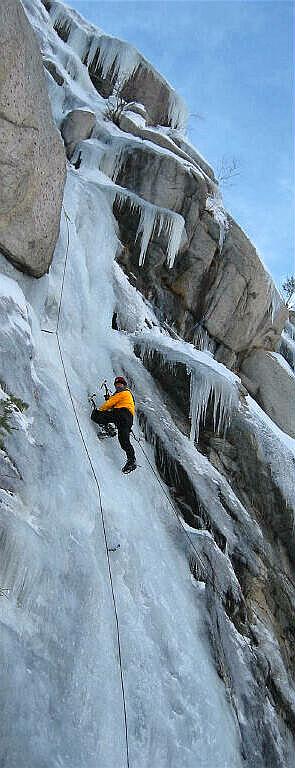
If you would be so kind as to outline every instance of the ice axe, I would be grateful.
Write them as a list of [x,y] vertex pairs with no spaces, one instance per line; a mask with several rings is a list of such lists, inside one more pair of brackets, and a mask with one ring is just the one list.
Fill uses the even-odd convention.
[[107,400],[110,398],[110,393],[108,388],[106,379],[105,379],[100,386],[100,389],[103,389],[103,387],[105,391],[104,394],[104,399]]
[[88,399],[89,401],[92,405],[95,410],[96,408],[95,398],[94,400],[95,396],[96,398],[96,393],[92,393],[94,394],[88,396]]

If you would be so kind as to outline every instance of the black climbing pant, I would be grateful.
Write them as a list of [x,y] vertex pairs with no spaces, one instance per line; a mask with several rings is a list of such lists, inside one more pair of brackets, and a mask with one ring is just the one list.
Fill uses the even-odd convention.
[[119,409],[112,409],[108,411],[100,411],[94,408],[91,414],[91,418],[93,421],[101,426],[105,426],[110,423],[114,423],[118,430],[118,439],[121,447],[125,452],[128,460],[135,460],[135,452],[130,440],[130,433],[133,423],[133,417],[130,411],[126,408],[121,408]]

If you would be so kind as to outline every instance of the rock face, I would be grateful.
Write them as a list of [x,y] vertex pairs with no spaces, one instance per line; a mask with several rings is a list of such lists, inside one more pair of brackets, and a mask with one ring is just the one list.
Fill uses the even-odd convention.
[[[209,166],[199,157],[197,153],[191,153],[189,146],[184,144],[190,150],[187,152],[179,146],[179,142],[174,141],[174,139],[151,128],[148,124],[148,116],[141,111],[137,111],[140,107],[131,103],[126,105],[119,116],[119,125],[122,130],[146,140],[166,149],[182,159],[194,165],[195,163],[197,170],[201,167],[211,180],[214,180],[213,174]],[[139,114],[140,119],[137,118]]]
[[0,37],[2,53],[0,87],[0,165],[1,171],[0,214],[0,248],[6,257],[22,270],[36,277],[43,275],[49,267],[58,235],[65,174],[65,158],[62,143],[52,120],[40,53],[36,40],[19,0],[2,0],[0,8]]
[[[209,334],[238,354],[250,348],[261,347],[268,349],[275,349],[280,337],[281,331],[287,315],[286,309],[281,301],[253,246],[244,233],[234,220],[230,218],[230,225],[229,230],[218,265],[215,279],[206,296],[206,306],[204,314],[204,324]],[[278,311],[276,311],[276,302],[278,306]]]
[[69,44],[87,67],[90,78],[95,88],[104,98],[108,98],[113,92],[114,88],[121,94],[124,100],[140,102],[147,108],[152,125],[169,125],[174,128],[182,128],[187,113],[183,101],[167,82],[135,48],[120,40],[102,33],[95,27],[87,23],[76,13],[67,8],[61,3],[48,0],[41,0],[52,17],[54,28],[61,39]]
[[[45,3],[57,33],[79,57],[87,68],[95,89],[106,98],[115,92],[128,103],[122,110],[119,120],[121,131],[135,137],[133,144],[126,137],[126,149],[118,160],[114,181],[140,198],[162,208],[179,213],[184,217],[186,237],[182,239],[180,251],[172,269],[168,269],[165,260],[165,242],[153,230],[143,267],[138,268],[139,241],[136,222],[123,210],[113,209],[120,226],[121,239],[125,246],[121,261],[126,270],[136,275],[138,286],[185,339],[194,340],[196,326],[200,324],[213,341],[218,359],[231,367],[239,368],[245,355],[255,348],[276,349],[287,316],[287,312],[269,276],[264,269],[254,247],[233,219],[228,216],[228,228],[221,232],[227,217],[218,198],[217,186],[212,169],[185,140],[177,129],[178,118],[183,112],[183,106],[174,91],[143,57],[134,49],[121,41],[102,34],[60,3]],[[157,124],[170,126],[170,130],[162,132],[150,127]],[[110,151],[114,156],[115,146]]]
[[147,66],[147,62],[142,58],[133,74],[126,83],[122,90],[122,94],[126,101],[135,100],[144,100],[144,103],[147,107],[151,120],[151,125],[166,124],[171,125],[176,128],[182,128],[182,115],[180,110],[178,119],[173,114],[174,101],[176,106],[178,101],[178,96],[174,93],[174,99],[171,99],[171,89],[167,85],[166,81],[154,70]]
[[153,147],[143,147],[136,145],[124,152],[116,180],[119,185],[126,188],[152,204],[181,214],[185,219],[187,237],[191,237],[200,212],[203,212],[206,204],[207,188],[206,182],[200,175],[196,175],[188,170],[172,155],[163,154],[155,151]]
[[120,221],[122,236],[128,248],[122,258],[125,267],[136,274],[141,289],[160,307],[168,319],[186,339],[193,340],[195,325],[199,322],[215,342],[219,359],[229,365],[238,367],[246,352],[254,348],[276,349],[287,315],[287,310],[259,258],[254,247],[234,220],[228,217],[229,227],[221,253],[220,244],[220,227],[211,212],[206,209],[206,202],[212,193],[213,187],[210,179],[191,168],[185,168],[178,159],[171,154],[162,155],[149,147],[134,147],[132,151],[124,152],[117,178],[117,183],[156,205],[178,212],[184,217],[187,240],[178,256],[172,269],[168,270],[164,263],[165,259],[156,241],[151,241],[144,267],[140,271],[136,265],[138,258],[135,239],[124,221]]
[[257,397],[263,408],[273,421],[284,431],[288,433],[291,437],[295,438],[295,376],[291,368],[280,355],[271,353],[264,350],[260,349],[251,353],[243,362],[242,370],[258,387]]
[[57,66],[52,61],[45,58],[43,60],[43,64],[44,66],[49,72],[59,86],[62,86],[64,82],[64,79],[58,70]]
[[88,139],[91,135],[96,119],[94,113],[87,110],[77,109],[68,113],[62,125],[61,130],[62,135],[65,142],[67,157],[71,158],[78,142],[84,140]]

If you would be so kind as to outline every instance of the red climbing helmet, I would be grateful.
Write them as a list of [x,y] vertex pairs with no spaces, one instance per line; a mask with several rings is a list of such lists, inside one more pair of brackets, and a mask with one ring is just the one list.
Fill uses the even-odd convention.
[[119,376],[115,378],[114,383],[115,386],[119,384],[120,385],[127,386],[127,383],[123,376]]

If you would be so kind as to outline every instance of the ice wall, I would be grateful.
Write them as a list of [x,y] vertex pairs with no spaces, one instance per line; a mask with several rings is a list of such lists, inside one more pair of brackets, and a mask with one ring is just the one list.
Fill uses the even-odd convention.
[[[160,488],[145,463],[128,479],[119,472],[123,461],[117,441],[99,444],[89,417],[87,394],[106,375],[110,381],[119,370],[123,352],[132,357],[132,348],[127,338],[110,328],[115,303],[112,273],[117,244],[111,207],[99,189],[87,188],[77,173],[69,170],[64,204],[65,216],[51,274],[34,284],[1,261],[1,267],[9,276],[12,296],[17,281],[27,296],[21,300],[31,318],[35,379],[26,369],[29,351],[25,335],[18,339],[16,358],[10,351],[17,338],[18,308],[11,298],[16,319],[11,321],[7,350],[8,383],[28,400],[32,445],[17,432],[7,438],[7,451],[20,468],[23,479],[14,496],[3,493],[6,526],[13,507],[13,537],[18,545],[11,550],[9,572],[4,557],[1,586],[9,588],[9,599],[1,602],[4,657],[14,661],[6,681],[2,712],[10,713],[5,747],[7,767],[68,764],[78,768],[103,764],[106,768],[127,765],[124,713],[115,618],[108,566],[109,557],[119,623],[122,663],[128,727],[129,765],[140,766],[194,766],[197,753],[200,766],[240,766],[238,739],[234,722],[204,634],[205,608],[202,594],[191,581],[185,550],[173,531],[175,522]],[[21,712],[28,712],[25,732],[16,716],[18,684],[24,685]],[[104,527],[96,483],[100,486]],[[96,273],[99,246],[99,280],[92,280]],[[15,575],[21,567],[26,585],[24,597],[23,577]],[[38,739],[34,726],[38,710]],[[112,362],[114,356],[119,358],[115,368]],[[14,626],[13,641],[9,629]]]
[[[239,400],[238,379],[208,354],[173,338],[115,261],[121,247],[113,206],[124,198],[139,217],[142,262],[152,234],[166,235],[168,267],[178,250],[183,226],[180,215],[152,206],[120,189],[98,166],[104,149],[98,136],[88,143],[89,162],[68,170],[60,235],[50,273],[38,281],[21,274],[0,255],[0,385],[5,397],[20,398],[27,406],[23,413],[12,412],[12,432],[4,430],[4,450],[0,452],[0,472],[8,476],[0,491],[0,607],[2,638],[3,682],[1,691],[2,768],[98,768],[152,768],[242,768],[264,768],[270,754],[269,768],[291,767],[291,744],[283,741],[273,700],[262,686],[261,700],[253,670],[254,649],[246,626],[242,594],[230,559],[243,548],[245,568],[258,577],[263,541],[262,532],[224,478],[177,427],[154,381],[134,352],[135,342],[159,351],[169,366],[181,361],[191,378],[191,437],[201,423],[212,391],[215,398],[215,429],[222,429]],[[103,125],[103,105],[81,64],[86,38],[94,32],[73,13],[70,30],[58,4],[50,3],[66,42],[58,38],[40,1],[24,0],[41,42],[65,77],[63,87],[47,76],[56,122],[77,104],[89,105]],[[90,415],[88,394],[98,389],[106,377],[111,387],[114,376],[124,372],[134,389],[137,405],[147,425],[143,431],[137,421],[134,428],[138,470],[126,478],[120,471],[125,459],[116,440],[99,442]],[[182,525],[171,487],[162,482],[158,464],[163,461],[177,482],[177,473],[195,493],[194,519],[203,514],[202,527]],[[111,327],[120,308],[121,331]],[[75,62],[75,78],[65,69],[68,61]],[[218,652],[210,636],[219,637]],[[204,567],[196,572],[201,556]]]

